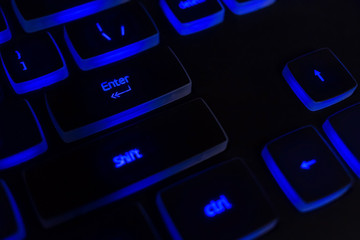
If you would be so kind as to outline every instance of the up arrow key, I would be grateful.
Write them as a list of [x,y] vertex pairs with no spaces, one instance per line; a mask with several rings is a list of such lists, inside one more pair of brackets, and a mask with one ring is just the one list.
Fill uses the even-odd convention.
[[303,161],[301,164],[301,168],[305,170],[310,170],[313,165],[317,163],[317,162],[314,158],[313,160],[307,161]]
[[321,76],[321,72],[320,72],[316,70],[314,70],[315,77],[316,76],[323,82],[326,80]]

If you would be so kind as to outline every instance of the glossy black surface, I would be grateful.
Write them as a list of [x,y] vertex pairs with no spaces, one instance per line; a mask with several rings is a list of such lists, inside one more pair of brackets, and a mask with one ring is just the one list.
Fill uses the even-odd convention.
[[53,41],[49,35],[44,32],[38,35],[29,35],[29,37],[12,41],[6,48],[1,49],[1,55],[3,59],[3,62],[12,80],[16,83],[21,83],[36,79],[43,76],[51,73],[64,67],[61,57]]
[[0,233],[0,238],[3,239],[12,235],[16,233],[17,231],[17,224],[15,220],[14,214],[12,210],[12,207],[9,201],[9,199],[2,184],[0,184],[0,226],[1,224]]
[[[104,11],[100,14],[94,15],[69,24],[66,26],[66,30],[75,49],[77,51],[81,58],[85,59],[100,55],[140,41],[156,34],[157,30],[149,17],[143,8],[139,4],[133,3],[127,3],[106,11]],[[101,29],[111,40],[106,39],[102,34]],[[124,30],[122,35],[122,25]],[[100,27],[97,26],[98,23]]]
[[[288,200],[271,175],[263,161],[260,154],[265,144],[277,137],[303,126],[311,124],[320,129],[325,120],[331,115],[359,101],[359,89],[347,100],[321,111],[311,112],[301,103],[283,78],[281,73],[286,63],[306,53],[325,47],[332,49],[356,79],[360,79],[359,63],[360,59],[360,36],[358,28],[360,2],[356,0],[343,1],[329,0],[279,0],[272,6],[257,12],[242,16],[236,16],[227,10],[222,24],[197,34],[182,37],[176,32],[163,14],[157,1],[144,0],[143,3],[153,17],[160,30],[161,45],[170,45],[186,68],[193,82],[193,91],[189,97],[130,122],[135,123],[139,120],[168,110],[184,102],[200,96],[204,98],[216,115],[229,136],[229,145],[227,151],[220,155],[185,171],[144,191],[87,215],[98,218],[117,207],[137,202],[144,206],[162,239],[170,239],[169,235],[156,207],[155,196],[159,190],[215,164],[236,156],[243,157],[267,194],[279,217],[279,223],[275,229],[262,238],[267,240],[278,239],[352,239],[357,240],[359,236],[360,192],[359,182],[356,181],[352,189],[340,199],[316,211],[306,214],[299,213]],[[60,233],[71,236],[71,232],[67,226],[46,229],[41,225],[32,205],[21,173],[31,165],[39,166],[63,152],[70,151],[80,143],[64,144],[55,130],[47,112],[43,95],[47,89],[27,96],[39,118],[49,142],[49,151],[43,156],[21,166],[0,173],[0,177],[6,181],[13,191],[16,199],[21,199],[19,206],[24,219],[29,239],[49,239],[47,235]],[[63,41],[63,27],[58,27],[51,30],[59,44],[70,69],[70,76],[80,79],[83,75],[74,62]],[[18,24],[8,1],[2,3],[11,27],[18,37],[26,35]],[[7,99],[18,98],[9,85],[1,70],[0,85]],[[102,135],[99,134],[81,142],[84,145]],[[8,47],[5,43],[0,49]],[[57,89],[53,86],[49,89]]]
[[289,69],[295,79],[304,90],[314,101],[319,102],[336,97],[354,88],[357,84],[351,75],[332,51],[328,49],[321,49],[303,56],[301,56],[294,60],[288,63]]
[[[236,159],[214,167],[205,171],[198,175],[191,177],[173,185],[161,192],[159,196],[161,200],[160,207],[167,211],[171,219],[165,219],[166,222],[172,221],[180,236],[184,239],[239,239],[257,231],[269,224],[276,221],[275,216],[265,196],[247,169],[239,159]],[[212,214],[207,217],[205,207]]]
[[342,189],[351,183],[351,179],[334,154],[315,130],[311,127],[306,127],[276,139],[267,145],[269,152],[275,163],[293,188],[304,202],[309,203],[322,199]]

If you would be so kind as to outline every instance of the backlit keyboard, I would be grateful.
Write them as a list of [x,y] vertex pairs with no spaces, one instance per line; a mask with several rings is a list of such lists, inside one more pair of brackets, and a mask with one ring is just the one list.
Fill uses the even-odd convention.
[[341,2],[333,0],[137,0],[0,0],[0,239],[185,239],[359,239],[358,215],[360,196],[358,181],[360,174],[360,96],[358,88],[359,78],[360,35],[358,29],[360,2],[355,0]]

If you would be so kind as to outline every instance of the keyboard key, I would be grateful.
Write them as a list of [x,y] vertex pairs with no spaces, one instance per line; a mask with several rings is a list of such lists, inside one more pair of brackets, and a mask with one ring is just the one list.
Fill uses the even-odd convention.
[[240,160],[236,159],[209,169],[199,174],[166,189],[160,192],[157,198],[158,206],[168,228],[174,239],[247,239],[253,239],[268,232],[276,225],[277,221],[274,215],[273,211],[252,175]]
[[113,7],[127,1],[128,0],[50,0],[34,0],[30,1],[26,0],[11,0],[14,11],[24,30],[29,33],[35,32],[69,22]]
[[329,139],[345,161],[356,174],[359,178],[360,176],[360,128],[359,124],[360,118],[360,104],[356,104],[333,115],[327,119],[323,126],[323,128]]
[[0,7],[0,44],[4,43],[8,41],[12,38],[12,35],[8,24],[6,18],[2,9]]
[[288,63],[287,64],[283,71],[283,75],[287,82],[298,97],[309,110],[314,111],[320,110],[335,104],[351,96],[357,87],[357,83],[349,72],[331,50],[327,49],[321,49],[302,56]]
[[238,15],[242,15],[253,12],[258,10],[269,6],[276,2],[276,0],[223,0],[224,3],[234,14]]
[[134,2],[130,2],[117,7],[69,24],[65,29],[65,38],[68,46],[73,56],[79,67],[83,70],[89,70],[94,68],[103,66],[108,64],[131,56],[153,47],[159,44],[159,33],[154,23],[151,18],[142,6]]
[[47,150],[47,144],[39,123],[30,105],[26,102],[12,102],[4,101],[0,103],[0,170],[9,168],[34,158]]
[[26,234],[23,222],[19,211],[15,201],[9,189],[4,181],[0,180],[0,235],[0,239],[9,240],[17,240],[24,239]]
[[68,71],[63,57],[57,45],[52,36],[49,34],[43,34],[22,39],[15,43],[13,43],[1,51],[1,60],[7,76],[10,83],[17,94],[22,94],[43,88],[62,80],[68,77]]
[[42,222],[46,226],[50,226],[118,200],[150,186],[191,166],[207,159],[225,150],[227,143],[227,138],[219,124],[204,102],[200,100],[196,100],[169,110],[157,116],[143,121],[86,145],[69,154],[64,154],[39,166],[25,172],[25,176],[29,189]]
[[345,193],[352,186],[352,179],[324,140],[313,127],[304,127],[274,140],[266,145],[262,152],[262,157],[276,180],[288,198],[299,211],[304,212],[310,211],[320,207],[336,199]]
[[180,35],[187,35],[195,33],[206,29],[214,26],[223,22],[224,18],[225,11],[220,1],[216,0],[160,0],[160,5],[165,15],[176,30]]
[[168,48],[162,48],[158,49],[154,49],[120,64],[113,65],[103,69],[97,69],[90,72],[84,72],[84,76],[80,79],[69,79],[66,84],[62,85],[55,89],[48,92],[46,97],[47,101],[48,109],[55,126],[61,137],[66,142],[71,142],[93,134],[114,126],[146,113],[185,96],[191,92],[191,81],[175,56]]
[[113,240],[117,239],[122,240],[155,240],[155,238],[147,218],[146,214],[141,206],[127,205],[114,209],[113,208],[111,213],[101,213],[101,215],[93,216],[87,215],[74,221],[69,222],[57,227],[58,231],[56,231],[51,235],[46,237],[47,239],[56,240],[73,239],[100,240]]

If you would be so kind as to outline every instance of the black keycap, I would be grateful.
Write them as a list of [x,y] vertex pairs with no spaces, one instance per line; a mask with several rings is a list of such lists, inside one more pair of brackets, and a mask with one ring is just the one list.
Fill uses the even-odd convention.
[[9,81],[16,93],[21,94],[33,91],[50,85],[67,78],[68,72],[65,62],[59,49],[56,43],[50,34],[42,34],[30,36],[13,43],[5,48],[1,52],[1,60]]
[[156,117],[145,120],[135,125],[119,131],[83,147],[69,154],[65,154],[41,166],[28,170],[25,175],[32,198],[44,225],[52,225],[122,198],[147,187],[206,159],[224,150],[227,144],[227,137],[211,112],[203,101],[197,100],[169,110]]
[[333,52],[328,49],[321,49],[302,56],[288,63],[283,71],[283,75],[294,92],[307,108],[312,111],[316,111],[328,107],[341,101],[352,95],[357,86],[357,83],[346,68],[335,55]]
[[5,100],[0,103],[0,170],[12,167],[16,165],[31,159],[43,153],[47,150],[47,144],[38,121],[29,104],[23,101],[19,102],[9,102]]
[[119,124],[169,103],[187,95],[191,92],[191,83],[186,73],[177,59],[167,48],[148,51],[126,62],[114,65],[104,69],[97,69],[90,72],[84,72],[83,78],[69,79],[66,85],[62,85],[55,89],[47,93],[47,98],[48,108],[53,121],[60,135],[64,141],[69,142],[74,141]]
[[180,35],[187,35],[195,33],[206,29],[214,26],[221,23],[224,19],[225,10],[219,0],[200,0],[196,1],[188,0],[160,0],[160,5],[165,15],[176,30]]
[[19,210],[13,197],[9,189],[4,181],[0,180],[0,235],[0,239],[13,240],[11,239],[17,240],[24,239],[26,234],[24,226]]
[[154,23],[144,8],[135,2],[130,2],[117,7],[83,19],[73,22],[66,26],[65,31],[65,39],[72,54],[79,67],[83,70],[88,70],[106,65],[113,62],[126,58],[158,45],[159,41],[159,33]]
[[168,228],[174,239],[253,239],[265,233],[270,230],[275,226],[277,221],[272,210],[263,193],[248,170],[240,160],[236,159],[209,169],[202,173],[172,186],[161,192],[158,196],[157,201],[162,215]]
[[47,236],[47,239],[58,240],[70,239],[103,240],[113,240],[117,239],[122,240],[155,240],[148,218],[142,206],[132,205],[125,204],[125,205],[111,210],[111,213],[102,213],[95,216],[86,215],[76,221],[72,221],[64,224],[56,228],[56,231],[53,231],[51,235]]
[[274,3],[275,3],[276,0],[223,0],[224,3],[234,14],[241,15],[256,11],[265,7],[269,6]]
[[50,0],[34,0],[30,1],[26,0],[12,0],[12,5],[19,21],[26,32],[34,32],[72,21],[104,10],[120,4],[128,0]]
[[11,33],[10,29],[7,22],[6,18],[0,6],[0,44],[4,43],[10,40],[12,36]]
[[333,115],[324,123],[323,128],[325,132],[330,140],[342,157],[356,174],[360,178],[360,116],[360,104],[356,104]]
[[264,159],[274,177],[286,195],[298,210],[304,212],[316,209],[336,199],[345,193],[352,186],[352,179],[324,140],[313,127],[304,127],[274,140],[266,145],[262,153]]

